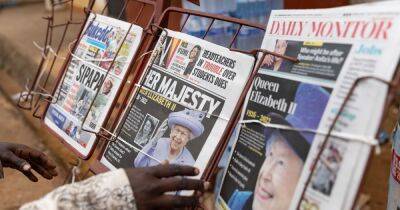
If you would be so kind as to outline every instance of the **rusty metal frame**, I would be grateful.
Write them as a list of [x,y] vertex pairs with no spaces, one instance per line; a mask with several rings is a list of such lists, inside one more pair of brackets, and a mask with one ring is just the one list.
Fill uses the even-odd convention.
[[[50,52],[48,48],[50,46],[53,44],[53,30],[56,28],[65,27],[61,40],[56,50],[56,54],[58,54],[64,41],[67,32],[70,25],[75,25],[80,24],[83,22],[74,21],[73,14],[73,6],[74,0],[66,0],[61,2],[55,3],[51,0],[52,7],[49,16],[43,17],[43,19],[47,21],[47,26],[42,55],[41,61],[40,61],[36,71],[36,74],[31,84],[26,93],[21,92],[19,98],[17,102],[17,106],[22,109],[31,111],[33,109],[34,105],[33,106],[34,101],[35,93],[40,85],[41,76],[43,72],[43,66]],[[65,5],[67,4],[71,4],[69,13],[69,17],[66,23],[60,24],[54,24],[55,12],[55,7],[61,5]],[[45,81],[42,87],[39,87],[40,92],[46,88],[48,80],[56,60],[56,56],[54,56],[51,66],[50,70],[45,78]],[[40,94],[35,103],[37,105],[41,97]],[[27,83],[26,86],[29,86]]]
[[[81,26],[78,41],[74,42],[73,49],[68,54],[66,59],[61,69],[56,77],[55,85],[49,90],[46,89],[46,83],[54,66],[53,63],[45,80],[44,86],[39,86],[40,93],[43,93],[36,102],[33,112],[33,116],[40,119],[43,125],[63,143],[71,150],[82,159],[89,159],[96,147],[98,138],[102,137],[102,132],[96,132],[89,130],[81,129],[85,131],[96,135],[97,139],[90,150],[89,154],[85,156],[79,153],[79,151],[62,139],[57,133],[53,131],[44,124],[44,119],[50,104],[57,103],[60,94],[57,94],[57,89],[63,85],[68,66],[72,59],[72,53],[75,52],[78,45],[84,34],[85,24]],[[140,26],[144,28],[143,36],[140,39],[139,46],[134,57],[130,62],[127,70],[116,93],[116,95],[106,115],[106,117],[101,127],[101,130],[108,131],[103,127],[107,124],[109,116],[111,115],[123,88],[127,82],[128,77],[132,74],[134,62],[139,55],[138,55],[141,50],[148,50],[149,45],[143,45],[144,40],[147,39],[146,32],[154,20],[155,14],[155,8],[156,6],[154,2],[150,0],[125,0],[123,11],[130,2],[140,4],[140,8],[130,27],[108,69],[106,76],[108,75],[111,68],[112,68],[116,58],[133,24],[140,24],[140,22],[146,22]],[[89,16],[92,10],[95,0],[92,0],[87,8],[85,8],[86,18],[85,22],[89,22]],[[152,13],[151,13],[150,17],[146,18],[142,14],[146,6],[151,8]],[[49,24],[48,30],[52,31],[52,27],[60,27],[64,26],[67,28],[72,21],[67,21],[67,23],[53,26]],[[96,96],[93,100],[83,121],[82,124],[83,126],[97,96],[99,91],[97,91]],[[38,79],[31,87],[30,92],[36,92],[35,85],[39,81]],[[59,45],[61,49],[67,29],[65,29],[63,34],[61,43]],[[40,67],[35,77],[40,79],[40,75],[42,71]],[[108,0],[107,3],[102,10],[101,14],[104,14],[107,6],[110,0]],[[96,13],[95,16],[89,24],[90,26],[96,17]],[[43,94],[52,95],[49,97],[44,97]],[[123,12],[122,10],[118,17],[122,17]],[[24,98],[33,98],[32,96]],[[44,103],[42,107],[40,103]],[[32,110],[32,103],[30,107]],[[55,17],[53,16],[51,20]]]

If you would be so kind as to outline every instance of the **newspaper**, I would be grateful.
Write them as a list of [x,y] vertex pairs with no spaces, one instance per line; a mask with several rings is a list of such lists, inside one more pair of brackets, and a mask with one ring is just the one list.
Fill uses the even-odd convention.
[[78,44],[76,49],[72,54],[72,58],[67,67],[64,82],[60,84],[54,97],[53,102],[48,108],[45,119],[45,124],[83,156],[87,156],[92,149],[96,139],[95,133],[99,132],[117,92],[121,85],[121,81],[125,76],[130,63],[138,48],[142,35],[143,28],[115,19],[100,15],[90,14],[89,18],[85,26],[83,36]]
[[117,138],[115,142],[109,143],[100,161],[104,165],[110,169],[133,167],[141,167],[157,165],[166,160],[174,164],[191,165],[200,168],[199,178],[202,174],[218,144],[231,116],[253,67],[255,60],[252,56],[236,52],[195,37],[178,32],[167,30],[160,37],[145,72],[142,77],[140,85],[136,88],[137,94],[132,99],[116,131]]
[[[382,7],[378,5],[361,7],[318,10],[278,10],[271,13],[262,48],[297,58],[299,62],[295,63],[267,55],[248,95],[239,127],[235,134],[231,155],[228,161],[217,200],[217,209],[297,209],[299,203],[299,209],[351,209],[355,199],[371,150],[380,122],[388,89],[387,85],[372,79],[360,82],[334,127],[334,131],[316,164],[316,156],[325,137],[347,94],[357,78],[368,76],[374,76],[386,81],[391,81],[398,62],[400,50],[394,46],[399,46],[400,3],[385,3]],[[303,198],[302,193],[309,175],[311,179]],[[313,172],[309,170],[315,162],[316,166]]]

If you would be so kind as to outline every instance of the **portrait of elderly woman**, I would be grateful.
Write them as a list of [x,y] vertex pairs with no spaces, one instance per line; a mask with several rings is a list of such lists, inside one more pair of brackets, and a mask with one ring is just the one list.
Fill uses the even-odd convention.
[[[265,152],[265,158],[258,173],[256,184],[253,191],[240,191],[236,189],[231,196],[228,202],[228,206],[233,210],[249,209],[258,210],[287,210],[289,207],[309,151],[314,138],[314,133],[300,132],[292,130],[280,130],[266,127],[264,128]],[[324,89],[317,86],[306,84],[301,84],[297,90],[295,100],[298,105],[295,113],[284,118],[280,115],[272,112],[268,114],[272,123],[303,129],[317,129],[322,115],[324,111],[329,98],[329,93]]]
[[143,147],[144,146],[148,143],[152,136],[152,134],[156,127],[158,123],[158,119],[155,118],[150,115],[147,115],[140,129],[135,138],[134,142],[139,145]]
[[[190,165],[194,165],[195,161],[190,151],[186,147],[189,141],[194,141],[204,132],[204,128],[202,121],[206,115],[202,112],[186,109],[184,110],[170,113],[167,120],[163,122],[152,139],[148,142],[138,154],[134,161],[134,167],[141,167],[154,166],[160,164],[159,161],[168,160],[170,164]],[[163,137],[168,128],[170,129],[169,137]]]
[[199,45],[195,45],[189,53],[189,62],[183,74],[185,76],[189,76],[193,70],[200,56],[201,51],[201,47]]

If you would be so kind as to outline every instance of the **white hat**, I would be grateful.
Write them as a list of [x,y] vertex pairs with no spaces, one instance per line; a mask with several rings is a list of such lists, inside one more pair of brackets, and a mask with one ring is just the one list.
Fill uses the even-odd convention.
[[194,138],[195,138],[201,135],[204,131],[204,127],[202,123],[201,123],[205,116],[205,113],[198,111],[187,109],[177,112],[173,112],[169,114],[168,121],[168,125],[171,129],[174,125],[180,125],[189,129],[192,133]]

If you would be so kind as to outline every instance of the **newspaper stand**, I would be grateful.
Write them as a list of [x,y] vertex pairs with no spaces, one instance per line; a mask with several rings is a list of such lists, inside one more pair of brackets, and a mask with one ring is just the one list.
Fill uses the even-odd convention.
[[[260,24],[254,23],[248,21],[230,17],[220,15],[216,15],[203,12],[196,11],[173,7],[166,9],[159,20],[157,25],[153,25],[152,28],[153,30],[158,29],[155,33],[160,33],[164,28],[173,29],[170,23],[173,16],[174,17],[183,17],[182,25],[176,30],[181,32],[184,31],[186,25],[190,17],[196,17],[205,18],[211,21],[210,22],[206,31],[202,34],[201,39],[206,39],[215,21],[220,21],[234,24],[238,26],[229,43],[227,47],[233,51],[238,51],[242,53],[250,54],[257,57],[257,51],[247,52],[247,51],[235,49],[233,46],[237,40],[239,34],[242,27],[247,27],[257,29],[255,30],[265,31],[265,26]],[[102,148],[98,156],[91,165],[90,169],[95,174],[104,172],[109,170],[100,162],[100,160],[108,144],[102,146]],[[111,141],[116,141],[119,135],[119,132],[117,127],[118,123],[118,119],[122,117],[123,109],[121,109],[117,116],[117,120],[115,120],[111,128],[112,131],[117,131],[109,134],[111,135],[104,140]],[[129,92],[132,93],[140,78],[136,76],[136,80],[134,80],[130,87]],[[147,73],[145,68],[147,66],[145,62],[143,62],[136,72],[141,73],[139,72]],[[126,97],[121,107],[127,107],[130,97]],[[235,109],[234,114],[240,109],[241,105],[238,103]],[[133,100],[135,100],[135,95],[132,96]],[[154,40],[154,46],[157,41],[158,40]],[[241,95],[245,96],[245,92]],[[233,122],[232,120],[228,124]]]
[[[129,102],[130,96],[139,80],[142,73],[146,73],[147,57],[151,51],[149,51],[157,42],[156,36],[165,28],[171,28],[171,17],[173,13],[186,17],[178,30],[182,32],[190,16],[196,16],[210,19],[211,21],[205,33],[201,38],[205,39],[215,21],[222,21],[232,23],[239,26],[232,38],[228,46],[231,50],[253,55],[261,60],[268,54],[281,57],[296,63],[297,59],[281,55],[268,51],[260,49],[254,50],[250,52],[232,48],[243,26],[255,28],[264,31],[266,26],[239,19],[206,13],[192,10],[170,7],[162,14],[157,24],[152,24],[154,17],[154,11],[151,18],[144,26],[145,30],[145,34],[142,38],[138,52],[135,56],[126,76],[123,81],[121,87],[117,92],[117,96],[112,105],[113,110],[109,111],[101,132],[96,135],[105,142],[111,142],[116,141],[115,135],[112,131],[117,130],[118,120],[122,115]],[[71,58],[70,53],[60,73],[57,75],[56,84],[49,92],[47,86],[48,78],[52,72],[54,64],[50,68],[43,84],[40,84],[43,64],[46,56],[49,52],[46,46],[43,51],[44,56],[41,61],[36,75],[30,88],[25,94],[21,93],[18,105],[21,109],[32,110],[34,107],[34,116],[44,120],[44,114],[55,96],[56,89],[62,81],[66,66]],[[251,87],[252,82],[261,66],[261,61],[256,63],[234,110],[232,118],[229,121],[221,139],[218,150],[214,153],[212,159],[217,160],[210,162],[202,178],[204,180],[213,180],[215,174],[218,170],[218,161],[222,155],[228,143],[228,139],[232,134],[236,125],[239,121],[241,114],[241,110],[247,94]],[[389,86],[383,113],[380,124],[381,129],[389,108],[397,97],[400,86],[400,71],[397,71],[392,81],[385,81],[379,78],[369,76],[358,78],[353,84],[344,100],[327,133],[325,136],[314,163],[321,157],[323,151],[327,144],[335,125],[352,95],[358,84],[367,80],[374,80],[385,84]],[[72,21],[72,10],[70,18],[66,24],[56,25],[53,24],[54,11],[54,3],[53,5],[52,16],[44,18],[49,21],[45,41],[45,46],[51,45],[52,41],[52,28],[65,26],[65,30],[58,48],[57,53],[60,49],[69,25],[82,23]],[[106,148],[107,144],[103,144],[99,154],[90,166],[90,170],[95,174],[104,172],[109,170],[100,162],[100,160]],[[117,102],[125,88],[127,89],[126,95],[122,99],[121,106],[117,112],[112,123],[109,119]],[[316,168],[316,163],[309,170],[311,172],[302,191],[301,198],[303,198],[310,183],[312,174]],[[142,4],[153,6],[154,10],[156,6],[154,2],[149,0],[134,0]],[[41,100],[46,102],[44,113],[38,114]],[[143,8],[139,12],[134,24],[139,21]],[[93,7],[94,1],[90,1],[87,12]],[[103,127],[107,124],[109,120],[110,129],[108,130]],[[35,95],[39,95],[39,98],[33,104]],[[301,209],[301,199],[296,208]],[[60,3],[66,3],[73,2],[73,0],[68,0]],[[79,37],[83,32],[84,26],[82,26]],[[128,0],[124,4],[123,10],[126,8]],[[131,81],[129,85],[124,85],[127,81]],[[52,96],[45,96],[50,92]],[[132,79],[128,80],[128,74]],[[341,139],[345,141],[350,141],[347,139]],[[122,10],[120,16],[124,13]],[[78,42],[76,42],[74,48],[75,48]],[[101,12],[104,13],[105,9]]]
[[[315,161],[319,160],[325,147],[326,147],[335,125],[359,83],[368,80],[374,80],[385,84],[389,86],[383,113],[380,124],[380,131],[382,128],[383,122],[390,106],[398,95],[398,90],[400,87],[400,71],[397,71],[392,81],[385,81],[379,78],[370,76],[358,78],[353,84],[344,100],[323,141],[319,151],[314,160]],[[250,90],[252,82],[261,66],[261,62],[256,62],[255,66],[234,110],[234,114],[228,124],[221,139],[220,145],[218,145],[219,149],[214,154],[212,159],[217,160],[210,162],[202,178],[204,180],[212,181],[215,177],[216,172],[218,172],[218,162],[224,151],[228,143],[228,139],[232,134],[236,125],[239,121],[241,114],[241,110],[245,100],[248,91]],[[159,21],[158,26],[162,28],[168,28],[169,13],[175,12],[187,15],[180,29],[182,31],[190,15],[211,18],[212,20],[210,25],[216,20],[222,20],[234,23],[241,24],[239,28],[243,25],[257,27],[257,25],[241,21],[237,21],[235,18],[231,18],[194,11],[175,8],[169,8],[164,13]],[[239,29],[235,34],[229,46],[232,51],[237,51],[258,56],[259,60],[263,60],[267,54],[278,56],[293,62],[297,62],[297,59],[277,54],[266,50],[258,49],[249,52],[231,48],[239,32]],[[108,170],[100,161],[102,155],[106,148],[105,144],[97,158],[90,168],[93,173],[101,173]],[[303,198],[310,183],[312,174],[316,169],[316,164],[312,164],[314,165],[309,169],[311,173],[308,177],[302,192],[301,198]],[[202,38],[204,39],[212,26],[209,26],[205,34]],[[112,128],[116,129],[118,121],[115,121]],[[297,209],[301,209],[301,199],[296,208]],[[123,106],[126,107],[128,99],[127,97]],[[136,83],[132,83],[131,87],[132,91]],[[115,138],[108,138],[109,141],[115,141]],[[351,141],[347,139],[341,139],[344,141]],[[121,118],[122,109],[119,115]],[[260,29],[265,30],[265,28],[261,28]],[[376,135],[378,136],[379,131]]]
[[[45,83],[40,84],[41,77],[43,72],[41,65],[36,75],[35,79],[27,95],[23,94],[20,95],[19,106],[28,110],[33,110],[33,116],[40,119],[42,123],[50,132],[56,136],[71,150],[82,159],[89,159],[96,147],[97,141],[96,141],[88,155],[86,156],[81,155],[78,151],[68,144],[54,132],[49,129],[44,123],[45,114],[50,104],[58,103],[59,95],[57,92],[57,87],[63,85],[67,67],[72,58],[71,52],[74,52],[84,32],[85,25],[82,25],[78,38],[74,45],[68,54],[63,66],[56,77],[55,81],[55,85],[51,88],[46,87],[49,78],[55,66],[52,64],[45,79]],[[126,0],[122,9],[117,18],[120,19],[129,3],[136,4],[140,8],[133,21],[131,21],[131,26],[134,24],[138,25],[144,28],[144,33],[141,38],[137,53],[132,60],[136,60],[141,52],[147,51],[150,46],[152,37],[146,35],[148,29],[154,20],[156,6],[154,2],[149,0]],[[116,96],[112,103],[109,111],[99,133],[89,130],[83,130],[90,133],[96,134],[97,137],[101,136],[102,131],[104,130],[108,120],[110,117],[119,97],[123,91],[124,84],[127,83],[129,76],[135,75],[134,66],[138,64],[131,61],[126,74],[121,82],[121,86],[117,91]],[[67,29],[71,21],[67,21],[67,23],[54,26],[49,22],[48,31],[52,32],[52,28],[64,26],[66,27],[62,36],[62,39],[57,50],[57,53],[62,46]],[[95,1],[91,1],[85,10],[86,16],[86,20],[84,23],[89,21],[89,15],[92,10]],[[39,96],[33,107],[33,97],[36,93]],[[112,60],[110,67],[107,71],[106,76],[107,76],[116,58],[116,56]],[[149,18],[142,13],[146,10],[151,12]],[[107,3],[101,11],[101,14],[104,14],[108,5],[109,1]],[[96,13],[95,17],[89,22],[89,26],[96,18]],[[87,112],[82,124],[84,124],[88,114]],[[28,102],[28,106],[23,106],[24,102]],[[97,91],[95,96],[94,101],[100,91]],[[90,105],[89,110],[93,107],[93,101]],[[122,42],[124,42],[128,34],[127,33]],[[118,53],[122,46],[122,43],[117,52]],[[53,10],[56,5],[53,3]],[[46,58],[42,58],[43,62]]]

